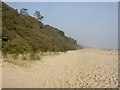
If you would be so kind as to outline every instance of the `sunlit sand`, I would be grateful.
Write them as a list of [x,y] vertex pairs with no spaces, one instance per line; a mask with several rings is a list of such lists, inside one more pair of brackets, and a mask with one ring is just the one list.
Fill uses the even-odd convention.
[[83,50],[69,51],[65,53],[62,53],[58,55],[44,56],[42,59],[42,61],[37,61],[32,64],[31,63],[31,67],[22,67],[8,63],[4,62],[3,65],[3,88],[70,88],[104,88],[102,87],[111,88],[116,88],[118,85],[118,53],[115,51],[110,51],[110,52],[102,50],[90,49],[81,49]]

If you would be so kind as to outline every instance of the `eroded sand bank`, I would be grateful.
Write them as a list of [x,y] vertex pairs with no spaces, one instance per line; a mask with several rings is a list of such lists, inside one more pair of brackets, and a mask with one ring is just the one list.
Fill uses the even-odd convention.
[[67,87],[74,88],[99,88],[97,87],[104,88],[102,87],[116,88],[118,85],[118,53],[113,51],[108,52],[108,51],[99,50],[91,49],[83,49],[81,50],[71,51],[64,53],[59,54],[61,55],[49,56],[44,56],[42,59],[42,61],[37,61],[34,63],[30,65],[32,66],[28,68],[22,67],[21,67],[8,63],[4,63],[3,68],[3,87],[6,88],[69,88]]

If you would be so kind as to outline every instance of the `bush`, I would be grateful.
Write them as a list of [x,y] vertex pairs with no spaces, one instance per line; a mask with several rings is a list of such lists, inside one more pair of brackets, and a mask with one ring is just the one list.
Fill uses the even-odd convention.
[[26,41],[20,37],[18,36],[12,40],[8,42],[7,43],[7,44],[3,46],[4,48],[3,49],[3,53],[8,53],[8,52],[12,54],[16,54],[21,53],[30,52],[31,50],[31,48],[27,42],[28,41]]
[[40,60],[41,59],[37,54],[31,53],[29,56],[29,60]]

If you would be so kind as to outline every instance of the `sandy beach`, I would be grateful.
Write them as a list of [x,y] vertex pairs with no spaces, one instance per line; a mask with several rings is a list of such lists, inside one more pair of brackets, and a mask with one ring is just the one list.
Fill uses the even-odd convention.
[[81,49],[83,50],[70,51],[63,53],[62,53],[58,55],[44,56],[41,61],[35,61],[34,63],[30,64],[30,67],[22,67],[9,63],[3,62],[3,78],[2,76],[3,83],[2,81],[3,88],[114,88],[118,87],[118,55],[117,51],[110,51],[110,52],[102,50],[90,49]]
[[[0,89],[2,89],[2,63],[0,62]],[[1,60],[0,60],[1,61]]]

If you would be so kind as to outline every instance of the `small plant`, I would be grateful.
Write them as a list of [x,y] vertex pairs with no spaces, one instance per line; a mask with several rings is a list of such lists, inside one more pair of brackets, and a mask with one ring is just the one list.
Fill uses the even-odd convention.
[[18,54],[13,54],[12,57],[14,59],[18,59],[19,54],[18,56]]
[[41,59],[37,54],[31,53],[29,56],[29,60],[40,60]]
[[22,60],[27,60],[27,57],[24,55],[22,58]]
[[3,58],[7,58],[8,56],[6,53],[2,53]]

